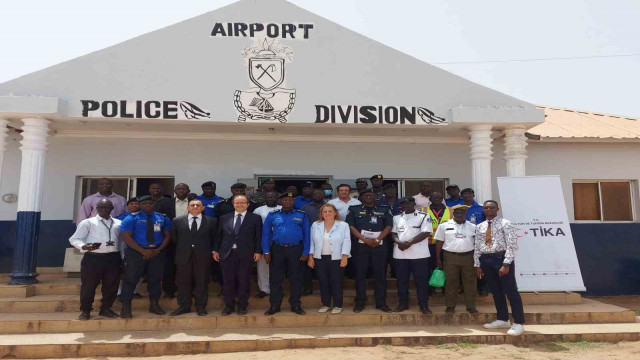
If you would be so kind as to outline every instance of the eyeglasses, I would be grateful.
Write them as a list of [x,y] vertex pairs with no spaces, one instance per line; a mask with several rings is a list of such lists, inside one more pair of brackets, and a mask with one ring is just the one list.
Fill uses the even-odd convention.
[[498,208],[495,206],[483,206],[483,209],[486,209],[493,210]]
[[195,208],[203,206],[200,204],[190,204],[189,207]]

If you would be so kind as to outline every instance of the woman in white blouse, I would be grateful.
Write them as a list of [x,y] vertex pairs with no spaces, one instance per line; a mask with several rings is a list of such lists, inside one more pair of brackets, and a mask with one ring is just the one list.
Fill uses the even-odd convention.
[[342,312],[343,296],[342,282],[344,274],[344,269],[350,256],[351,244],[350,232],[348,224],[341,220],[336,207],[331,204],[325,204],[320,209],[320,220],[312,223],[310,233],[311,239],[308,266],[314,268],[320,283],[322,306],[319,310],[320,313],[325,313],[331,310],[331,300],[333,300],[332,314],[338,314]]

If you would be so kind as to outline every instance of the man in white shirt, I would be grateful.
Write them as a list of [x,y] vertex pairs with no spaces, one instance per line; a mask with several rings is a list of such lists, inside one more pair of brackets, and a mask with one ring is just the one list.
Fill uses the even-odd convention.
[[476,271],[474,267],[475,225],[465,220],[468,209],[468,205],[456,205],[451,208],[453,212],[453,218],[442,223],[438,227],[434,237],[437,241],[436,249],[437,255],[437,265],[442,267],[443,263],[441,254],[444,253],[444,270],[446,278],[445,285],[445,295],[446,313],[454,313],[458,295],[459,286],[461,278],[467,312],[474,314],[479,312],[476,308]]
[[430,254],[426,239],[432,231],[431,220],[427,214],[415,210],[415,199],[410,196],[400,198],[401,214],[394,216],[391,234],[394,243],[393,256],[396,273],[399,298],[399,303],[394,311],[399,312],[408,309],[408,294],[410,275],[412,274],[415,282],[420,310],[423,314],[431,314],[428,304],[429,293],[428,288],[428,278],[429,274],[428,261]]
[[99,316],[114,318],[119,317],[111,308],[116,298],[120,276],[120,270],[121,260],[119,250],[120,243],[119,234],[121,221],[111,217],[110,215],[114,207],[112,202],[107,199],[102,199],[96,205],[97,215],[83,220],[79,223],[75,232],[69,239],[72,246],[84,253],[81,263],[81,276],[80,307],[81,313],[78,320],[89,320],[95,296],[95,291],[99,283],[102,283],[102,303]]
[[[259,291],[256,295],[257,298],[264,298],[270,294],[269,277],[269,267],[264,257],[261,257],[257,264],[257,278]],[[277,204],[278,198],[278,194],[274,191],[269,191],[264,194],[265,205],[259,207],[253,211],[256,214],[260,215],[263,223],[269,213],[282,208],[282,206]]]
[[340,217],[342,221],[345,221],[348,211],[350,206],[361,205],[362,203],[358,200],[350,197],[351,189],[350,185],[344,184],[340,184],[337,188],[338,197],[330,200],[327,203],[334,205],[337,209]]

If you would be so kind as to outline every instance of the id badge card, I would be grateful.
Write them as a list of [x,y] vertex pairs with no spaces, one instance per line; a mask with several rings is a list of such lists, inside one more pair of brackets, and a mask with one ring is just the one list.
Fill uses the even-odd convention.
[[371,224],[375,224],[379,223],[377,221],[377,216],[371,216]]
[[458,239],[464,239],[465,237],[465,235],[463,234],[455,234],[455,238]]
[[156,223],[153,228],[154,228],[154,232],[160,232],[161,230],[161,225]]
[[397,228],[398,233],[401,233],[405,231],[406,230],[406,226],[402,225]]

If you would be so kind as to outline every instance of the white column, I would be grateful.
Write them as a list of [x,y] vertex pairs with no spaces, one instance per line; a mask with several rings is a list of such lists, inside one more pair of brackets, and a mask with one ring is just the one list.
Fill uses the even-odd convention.
[[470,139],[470,158],[472,161],[472,186],[475,192],[475,199],[479,204],[486,200],[492,199],[492,178],[491,174],[492,146],[492,125],[474,125],[469,127]]
[[19,190],[18,211],[28,211],[41,212],[42,191],[44,180],[44,168],[46,152],[47,148],[48,128],[49,121],[44,119],[30,118],[22,119],[24,123],[20,150],[21,150],[22,157]]
[[6,149],[7,142],[8,136],[8,120],[2,119],[0,119],[0,186],[1,184],[2,176],[3,160]]
[[16,226],[16,235],[10,284],[32,284],[38,282],[36,268],[41,206],[43,192],[45,159],[47,147],[48,129],[49,120],[31,118],[22,119],[24,123],[20,150],[22,154],[18,202],[18,208]]
[[525,161],[527,157],[526,153],[527,139],[525,135],[526,129],[523,127],[511,127],[504,130],[504,136],[505,151],[504,151],[507,169],[507,176],[526,176],[525,165]]

